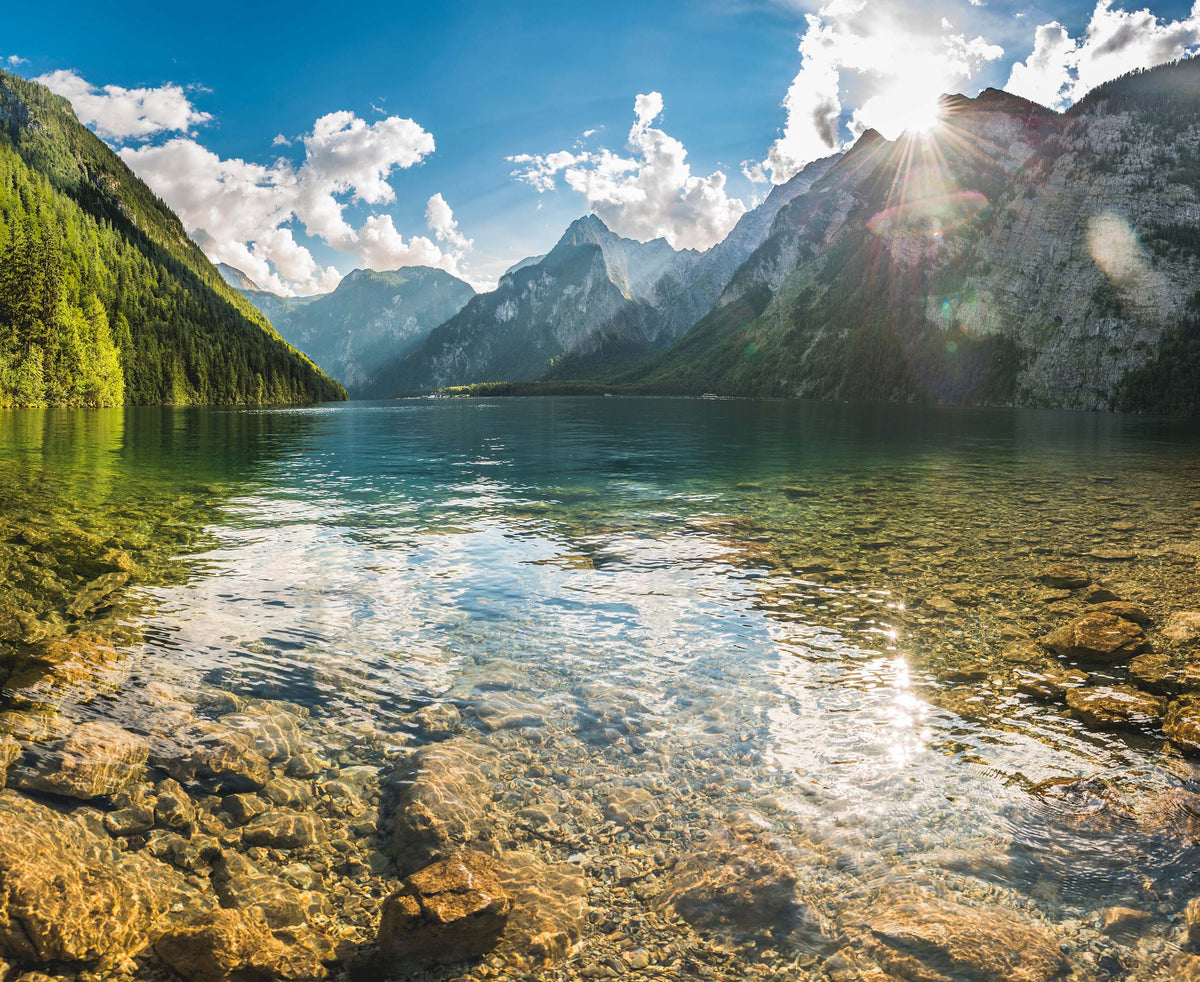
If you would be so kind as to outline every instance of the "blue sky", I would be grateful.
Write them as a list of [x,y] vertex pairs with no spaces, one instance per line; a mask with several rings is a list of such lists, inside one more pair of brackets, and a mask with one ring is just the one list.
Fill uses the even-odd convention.
[[[391,3],[211,4],[201,8],[156,3],[19,5],[5,13],[0,55],[27,78],[58,72],[59,87],[89,90],[103,131],[105,85],[135,91],[180,86],[161,124],[143,133],[102,133],[192,226],[211,225],[196,236],[209,251],[277,275],[276,287],[309,292],[368,260],[395,265],[430,257],[484,285],[519,258],[548,250],[570,221],[592,208],[625,235],[665,234],[677,245],[709,246],[748,207],[823,147],[813,114],[829,114],[840,146],[865,125],[895,119],[932,84],[968,92],[1012,82],[1014,62],[1026,62],[1040,37],[1042,56],[1019,84],[1063,105],[1111,67],[1087,54],[1088,23],[1098,24],[1093,51],[1121,36],[1121,67],[1196,46],[1200,17],[1189,3],[1155,3],[1144,16],[1136,4],[1017,4],[995,0],[946,0],[908,5],[896,0],[831,0],[824,4],[761,0],[579,3]],[[373,193],[361,194],[363,176],[333,173],[339,155],[361,145],[381,154]],[[324,163],[302,141],[322,116],[349,113],[328,123]],[[226,160],[255,166],[235,176],[248,183],[245,200],[228,196],[233,173]],[[225,196],[217,205],[200,190],[219,167]],[[412,128],[371,129],[391,116],[417,124]],[[323,207],[330,224],[302,220]],[[257,194],[263,183],[278,185],[276,197]],[[190,115],[182,124],[171,115],[182,103]],[[654,174],[640,170],[652,156],[660,165]],[[882,75],[860,59],[886,62]]]

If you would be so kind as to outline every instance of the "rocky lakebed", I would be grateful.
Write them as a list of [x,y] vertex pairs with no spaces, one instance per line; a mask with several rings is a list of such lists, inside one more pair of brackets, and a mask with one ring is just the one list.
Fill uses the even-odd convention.
[[[657,489],[620,511],[592,488],[525,488],[494,518],[479,501],[495,490],[476,482],[463,509],[420,515],[393,541],[355,512],[333,530],[267,490],[200,480],[152,481],[67,509],[38,493],[11,499],[0,523],[0,645],[6,657],[0,723],[0,977],[6,982],[121,980],[810,979],[826,982],[1187,982],[1200,974],[1200,466],[1088,469],[1067,493],[1060,469],[968,459],[951,468],[906,460],[896,464],[847,464],[806,482],[775,475],[688,488],[672,501]],[[504,588],[504,616],[461,585],[508,564],[519,572]],[[405,594],[403,613],[383,604],[415,569],[432,595]],[[193,612],[225,605],[234,613],[217,623]],[[389,562],[430,549],[401,574]],[[572,607],[588,591],[590,622]]]

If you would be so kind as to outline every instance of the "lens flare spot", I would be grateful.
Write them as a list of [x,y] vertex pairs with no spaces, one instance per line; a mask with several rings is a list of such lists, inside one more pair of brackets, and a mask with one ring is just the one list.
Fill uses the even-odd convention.
[[891,207],[877,213],[868,221],[868,228],[877,235],[940,239],[945,231],[961,226],[974,219],[988,207],[988,199],[979,191],[962,191],[922,199]]

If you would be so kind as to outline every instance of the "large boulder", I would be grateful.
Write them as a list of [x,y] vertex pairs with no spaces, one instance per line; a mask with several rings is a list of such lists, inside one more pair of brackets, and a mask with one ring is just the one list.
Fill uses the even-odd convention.
[[376,946],[382,956],[408,971],[438,963],[451,963],[479,956],[494,949],[506,925],[513,904],[497,877],[494,860],[482,853],[462,851],[406,877],[400,890],[388,897],[383,906]]
[[145,949],[170,910],[185,908],[204,910],[212,901],[188,885],[181,875],[167,865],[119,850],[112,839],[82,822],[11,791],[0,792],[0,951],[0,956],[23,962],[61,961],[118,965]]
[[164,932],[155,942],[154,951],[168,967],[188,982],[308,982],[325,978],[327,973],[316,954],[302,944],[282,941],[272,933],[262,913],[257,910],[211,910],[196,915]]
[[16,787],[84,800],[118,793],[142,778],[150,748],[145,739],[112,723],[95,721],[80,724],[61,742],[28,750],[25,764],[15,768],[10,783]]
[[1128,660],[1146,649],[1148,642],[1142,627],[1134,621],[1103,611],[1088,612],[1053,631],[1043,639],[1043,644],[1062,657],[1083,661],[1110,663]]

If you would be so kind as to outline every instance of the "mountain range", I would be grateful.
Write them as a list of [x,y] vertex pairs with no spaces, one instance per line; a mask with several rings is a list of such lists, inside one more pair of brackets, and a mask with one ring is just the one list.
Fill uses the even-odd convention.
[[345,276],[332,293],[306,298],[281,297],[263,290],[238,269],[223,265],[219,267],[226,280],[270,319],[283,338],[313,358],[329,374],[340,381],[354,398],[385,398],[396,392],[393,378],[399,361],[426,339],[432,330],[459,312],[475,295],[474,289],[464,281],[440,269],[417,266],[385,272],[358,269]]
[[170,403],[255,403],[300,402],[345,398],[344,390],[281,338],[262,315],[227,284],[185,232],[181,222],[105,144],[79,122],[68,101],[36,83],[0,71],[0,405],[102,405]]
[[[942,97],[940,123],[932,131],[890,141],[869,129],[845,152],[811,164],[746,214],[725,240],[704,253],[622,238],[593,215],[575,221],[549,253],[514,264],[491,292],[471,296],[441,324],[426,322],[368,368],[373,394],[411,393],[489,382],[517,383],[516,391],[612,390],[629,392],[791,396],[1200,413],[1200,61],[1185,61],[1136,72],[1100,86],[1062,115],[1000,90]],[[271,316],[270,303],[305,303],[247,295]],[[369,300],[357,316],[364,323],[382,309]],[[315,340],[284,333],[316,357]]]

